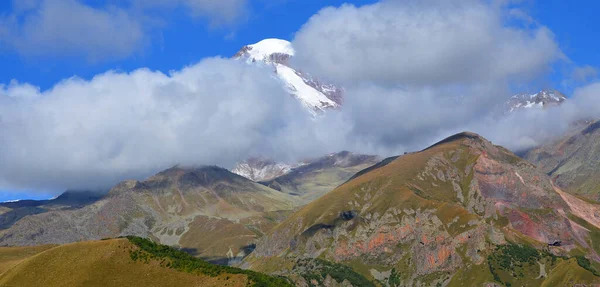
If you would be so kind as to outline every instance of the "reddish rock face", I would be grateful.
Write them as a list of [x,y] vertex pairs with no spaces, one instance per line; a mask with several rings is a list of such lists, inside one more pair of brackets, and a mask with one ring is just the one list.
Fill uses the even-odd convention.
[[[553,190],[548,177],[531,165],[526,164],[523,166],[507,164],[491,158],[486,154],[482,154],[476,162],[474,169],[479,189],[482,195],[486,198],[492,199],[496,202],[503,202],[525,208],[531,208],[535,209],[546,208],[566,208],[567,206]],[[539,180],[544,177],[544,181]]]
[[[474,134],[458,134],[423,151],[406,155],[368,170],[297,212],[260,241],[253,256],[265,260],[272,256],[297,257],[318,257],[342,263],[357,262],[366,266],[403,266],[414,280],[428,274],[439,272],[453,273],[463,266],[464,262],[484,263],[486,257],[497,245],[506,243],[507,237],[512,241],[526,238],[528,242],[537,242],[541,248],[558,241],[561,245],[553,248],[554,252],[565,254],[573,248],[588,247],[586,240],[589,236],[586,230],[568,218],[574,215],[589,221],[596,217],[581,208],[581,203],[571,198],[567,202],[555,189],[549,177],[528,162]],[[349,220],[341,220],[338,215],[348,210],[356,211],[356,217]]]

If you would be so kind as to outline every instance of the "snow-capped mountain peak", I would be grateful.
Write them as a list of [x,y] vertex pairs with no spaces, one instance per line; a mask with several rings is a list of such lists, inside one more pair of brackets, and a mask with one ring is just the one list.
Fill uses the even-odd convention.
[[285,40],[270,38],[272,39],[266,39],[254,44],[245,46],[240,52],[242,52],[240,55],[236,54],[235,58],[247,57],[247,59],[253,62],[256,61],[271,62],[271,56],[279,54],[284,55],[292,56],[296,53],[290,42]]
[[513,112],[516,110],[520,109],[541,108],[545,108],[553,106],[557,106],[563,103],[567,99],[566,96],[558,91],[550,89],[544,89],[537,93],[532,94],[524,93],[517,94],[511,97],[507,103],[507,112]]
[[277,77],[288,91],[292,95],[301,102],[314,117],[328,109],[337,108],[342,105],[343,95],[343,90],[331,84],[325,84],[318,80],[303,72],[298,71],[289,65],[289,59],[294,56],[295,51],[290,42],[285,40],[277,39],[266,39],[257,43],[245,46],[240,51],[235,54],[233,58],[239,60],[244,60],[250,64],[264,64],[273,66]]

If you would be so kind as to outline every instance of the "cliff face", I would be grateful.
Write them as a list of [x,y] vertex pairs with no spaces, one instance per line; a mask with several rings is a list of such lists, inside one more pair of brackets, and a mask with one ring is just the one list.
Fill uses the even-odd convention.
[[283,258],[322,258],[351,266],[373,279],[390,273],[392,269],[403,270],[401,281],[406,285],[432,285],[450,282],[452,275],[472,265],[488,264],[486,259],[496,247],[513,241],[532,244],[541,249],[560,241],[550,249],[552,253],[565,255],[574,250],[584,250],[592,259],[598,259],[596,252],[589,244],[590,232],[574,221],[579,219],[592,224],[597,220],[595,214],[582,214],[582,203],[573,199],[565,201],[565,195],[555,188],[547,175],[505,149],[494,145],[476,134],[464,133],[449,138],[423,151],[402,156],[391,162],[372,168],[298,211],[260,240],[255,251],[247,261],[247,266],[259,270],[272,271],[266,262]]

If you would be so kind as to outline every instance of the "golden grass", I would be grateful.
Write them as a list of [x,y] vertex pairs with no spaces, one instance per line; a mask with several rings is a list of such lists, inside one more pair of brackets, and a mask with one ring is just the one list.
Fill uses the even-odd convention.
[[[417,209],[433,209],[448,201],[453,202],[452,187],[443,186],[435,187],[425,186],[425,197],[431,194],[431,200],[418,195],[412,190],[410,185],[421,171],[426,167],[428,161],[431,157],[464,148],[461,144],[462,140],[456,140],[416,153],[408,154],[400,157],[387,165],[364,174],[342,185],[302,208],[279,225],[273,229],[276,230],[297,222],[297,218],[301,217],[304,223],[309,226],[316,223],[331,223],[337,217],[341,211],[353,210],[352,202],[357,201],[361,205],[367,203],[363,199],[368,192],[370,196],[378,195],[369,199],[370,207],[364,212],[383,214],[387,209],[395,207]],[[462,207],[455,205],[449,209],[453,211],[452,218],[463,214]],[[423,185],[428,183],[424,180]],[[440,201],[441,196],[444,200]]]
[[200,276],[181,272],[168,268],[160,266],[159,262],[146,263],[131,260],[129,251],[133,248],[138,248],[125,239],[116,239],[112,240],[84,242],[65,245],[52,248],[30,257],[0,276],[0,286],[45,286],[49,287],[58,286],[145,286],[247,286],[247,279],[246,275],[238,275],[224,274],[217,277]]
[[197,249],[197,256],[212,258],[226,258],[230,247],[235,256],[242,248],[254,242],[257,237],[255,233],[242,224],[233,222],[226,219],[211,218],[203,216],[197,216],[190,225],[190,230],[181,237],[179,243],[182,247]]
[[21,247],[0,247],[0,276],[4,273],[24,260],[32,256],[49,249],[54,247],[57,245],[42,245],[44,246]]

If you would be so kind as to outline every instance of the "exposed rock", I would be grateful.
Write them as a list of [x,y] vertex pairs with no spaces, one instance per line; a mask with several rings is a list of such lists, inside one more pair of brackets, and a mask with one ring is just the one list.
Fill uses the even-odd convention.
[[[512,242],[526,238],[543,248],[549,241],[561,241],[552,252],[564,254],[575,248],[591,248],[585,241],[590,235],[569,220],[569,216],[576,216],[594,225],[593,212],[578,211],[573,205],[584,206],[572,199],[567,199],[553,186],[549,177],[534,166],[501,147],[495,146],[477,134],[463,133],[444,140],[421,152],[406,155],[364,172],[298,211],[259,241],[256,250],[247,260],[247,266],[253,268],[276,258],[321,258],[340,263],[352,264],[360,270],[375,270],[378,277],[395,268],[403,271],[398,280],[408,285],[448,284],[453,274],[469,265],[487,264],[486,259],[496,245],[506,244],[509,237]],[[364,276],[375,276],[370,271]],[[347,211],[354,211],[350,217]]]

